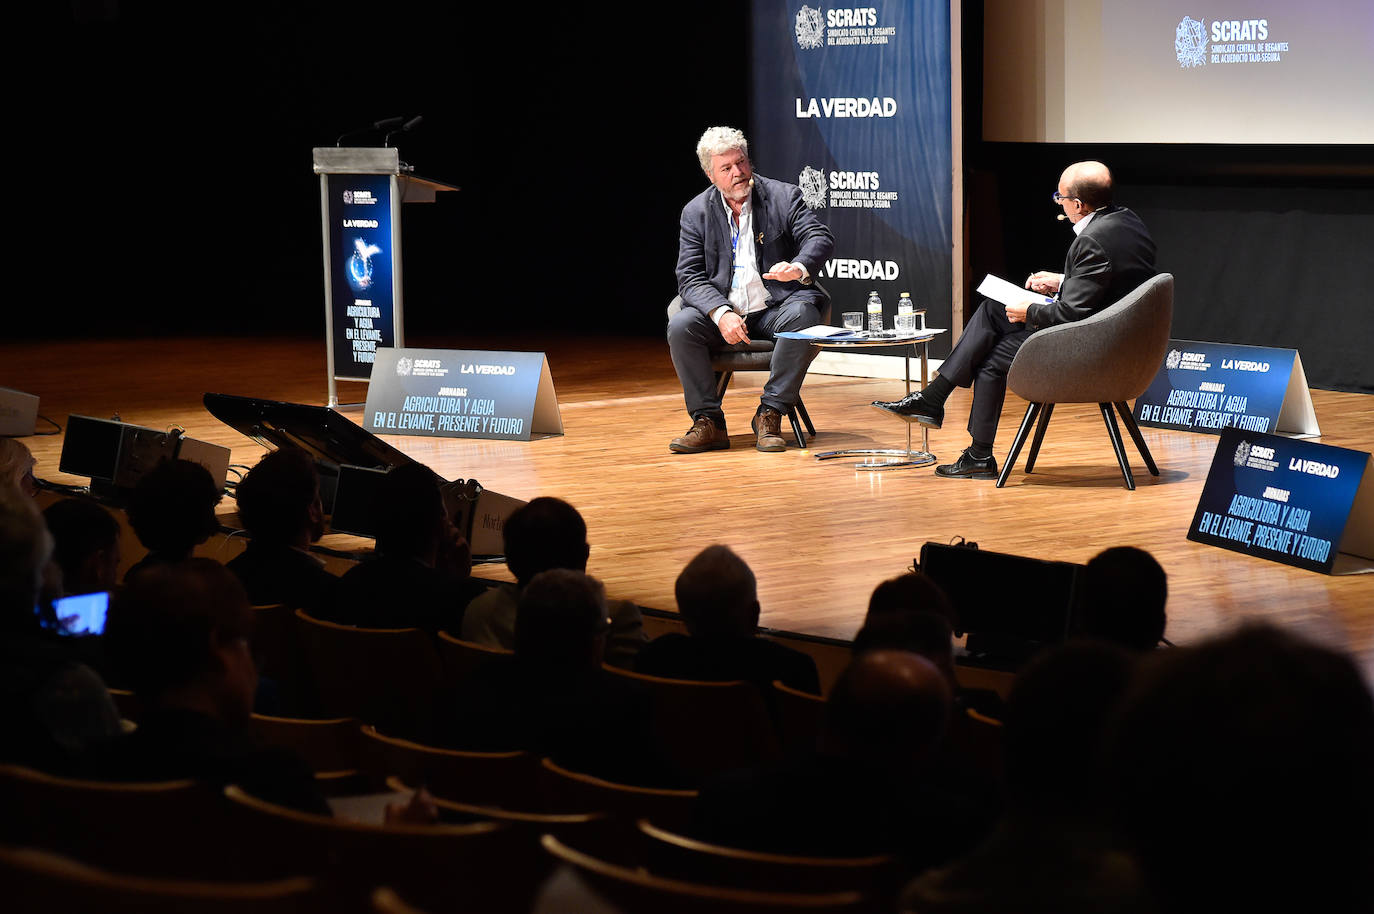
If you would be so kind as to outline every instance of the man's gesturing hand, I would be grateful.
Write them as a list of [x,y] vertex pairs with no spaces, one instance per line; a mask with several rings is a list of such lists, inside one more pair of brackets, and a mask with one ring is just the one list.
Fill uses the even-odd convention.
[[805,275],[802,269],[795,264],[784,262],[778,262],[771,267],[768,272],[762,274],[764,279],[782,282],[800,281]]

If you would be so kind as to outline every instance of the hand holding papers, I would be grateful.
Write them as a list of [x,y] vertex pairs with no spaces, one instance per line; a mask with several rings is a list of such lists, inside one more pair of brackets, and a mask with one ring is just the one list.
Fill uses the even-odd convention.
[[1037,303],[1051,303],[1053,299],[1043,295],[1033,292],[992,275],[988,274],[977,289],[979,293],[1006,306],[1007,319],[1014,323],[1024,322],[1026,318],[1026,311],[1029,305]]

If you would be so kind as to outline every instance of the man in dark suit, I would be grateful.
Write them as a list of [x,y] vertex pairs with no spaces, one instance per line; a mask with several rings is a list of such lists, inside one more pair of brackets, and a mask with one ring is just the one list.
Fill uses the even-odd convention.
[[[697,146],[698,161],[713,185],[688,203],[681,215],[679,256],[676,271],[682,308],[670,318],[666,337],[694,426],[669,444],[674,453],[690,453],[729,448],[725,419],[711,366],[711,350],[729,344],[748,344],[752,337],[774,338],[777,333],[798,330],[820,323],[827,296],[812,280],[834,248],[831,232],[805,204],[798,186],[752,174],[745,135],[733,128],[715,127],[706,130]],[[814,349],[800,340],[777,340],[765,386],[753,422],[757,450],[772,452],[785,450],[780,418],[793,407]]]
[[1036,293],[1056,296],[1048,303],[1006,305],[985,299],[967,324],[959,341],[927,388],[895,402],[874,401],[874,406],[936,429],[942,426],[945,400],[954,387],[975,387],[968,427],[973,442],[953,464],[938,466],[935,475],[958,478],[996,479],[999,471],[991,450],[1005,395],[1007,373],[1017,350],[1030,334],[1045,327],[1081,320],[1110,306],[1155,274],[1155,245],[1141,219],[1129,209],[1112,204],[1112,176],[1101,162],[1088,161],[1071,164],[1062,174],[1054,196],[1077,235],[1068,251],[1063,273],[1035,272],[1024,285]]

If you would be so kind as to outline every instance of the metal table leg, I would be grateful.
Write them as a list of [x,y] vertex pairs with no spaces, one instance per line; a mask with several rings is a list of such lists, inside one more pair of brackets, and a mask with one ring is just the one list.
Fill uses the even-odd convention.
[[[876,471],[927,466],[935,463],[937,458],[929,451],[928,428],[922,424],[922,446],[919,451],[912,448],[911,421],[906,421],[906,450],[892,449],[849,449],[815,453],[815,459],[820,460],[855,457],[874,458],[887,458],[882,460],[865,460],[855,464],[855,469]],[[905,386],[907,394],[911,393],[910,363],[912,352],[918,345],[921,368],[921,388],[924,389],[928,379],[928,340],[911,343],[904,354],[905,376]]]

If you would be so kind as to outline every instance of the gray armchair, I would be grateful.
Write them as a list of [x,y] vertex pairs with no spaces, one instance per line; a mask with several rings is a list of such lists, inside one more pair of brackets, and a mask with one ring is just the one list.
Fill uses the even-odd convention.
[[[752,340],[749,344],[741,343],[726,345],[712,351],[712,368],[715,374],[717,395],[723,397],[735,371],[769,371],[774,345],[773,340]],[[787,414],[798,448],[808,447],[804,431],[814,438],[816,431],[799,393],[796,404]],[[683,307],[681,296],[676,296],[668,306],[666,317],[670,318]],[[821,316],[821,323],[828,323],[831,315],[830,301],[827,297]],[[813,347],[813,355],[819,352],[819,347]]]
[[1126,401],[1139,397],[1149,386],[1163,362],[1171,332],[1174,280],[1172,274],[1160,273],[1138,287],[1121,300],[1082,321],[1049,327],[1030,336],[1018,351],[1008,373],[1008,387],[1030,403],[996,484],[1003,487],[1033,424],[1036,430],[1024,471],[1031,473],[1051,415],[1057,403],[1098,403],[1128,490],[1136,487],[1113,410],[1113,405],[1125,424],[1151,475],[1160,475]]

